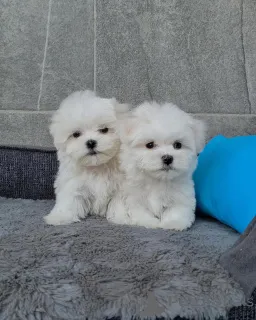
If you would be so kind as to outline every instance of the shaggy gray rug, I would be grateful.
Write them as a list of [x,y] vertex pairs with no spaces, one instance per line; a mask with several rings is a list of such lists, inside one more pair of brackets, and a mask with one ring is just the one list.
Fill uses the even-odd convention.
[[240,237],[237,233],[222,225],[210,220],[198,220],[191,230],[184,232],[172,232],[161,230],[151,230],[137,227],[115,226],[108,223],[103,219],[90,218],[82,222],[70,226],[54,227],[43,225],[42,217],[52,208],[53,201],[11,200],[0,198],[0,319],[14,320],[18,319],[41,320],[51,319],[58,320],[62,319],[71,320],[100,319],[118,316],[128,320],[132,317],[152,318],[156,315],[173,318],[178,315],[198,319],[214,319],[219,316],[225,316],[227,310],[233,306],[242,304],[244,296],[239,286],[227,274],[217,262],[220,254],[230,247]]

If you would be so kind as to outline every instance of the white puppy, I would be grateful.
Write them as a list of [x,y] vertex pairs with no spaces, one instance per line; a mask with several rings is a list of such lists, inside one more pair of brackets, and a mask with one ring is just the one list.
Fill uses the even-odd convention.
[[89,213],[101,216],[105,216],[108,203],[111,197],[115,191],[119,182],[120,176],[118,165],[118,154],[120,147],[120,140],[116,130],[117,120],[117,115],[122,116],[128,110],[128,106],[119,104],[115,99],[105,99],[96,97],[94,93],[90,91],[82,91],[73,93],[63,101],[59,109],[54,114],[50,128],[58,154],[59,166],[59,170],[55,183],[56,203],[54,208],[48,215],[44,217],[46,223],[55,225],[66,224],[78,221],[82,218],[86,217]]
[[173,104],[167,103],[162,105],[147,102],[134,109],[130,118],[125,121],[120,129],[122,146],[120,156],[121,168],[125,173],[125,178],[122,183],[120,190],[109,204],[107,216],[108,220],[120,224],[131,224],[153,228],[160,228],[182,230],[189,228],[195,220],[195,197],[192,176],[197,164],[197,155],[204,146],[205,134],[205,128],[202,122],[193,118]]

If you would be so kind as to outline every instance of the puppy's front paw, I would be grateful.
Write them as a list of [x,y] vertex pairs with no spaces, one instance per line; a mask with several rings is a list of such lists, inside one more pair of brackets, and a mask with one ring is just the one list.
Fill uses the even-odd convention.
[[141,226],[147,228],[155,229],[156,228],[160,228],[160,221],[159,219],[144,211],[139,211],[137,212],[136,213],[136,217],[134,214],[132,217],[132,224],[139,226]]
[[112,223],[122,225],[130,225],[131,223],[131,222],[128,218],[124,217],[116,216],[110,216],[106,218],[108,219],[107,220]]
[[67,225],[75,222],[79,222],[80,220],[78,216],[72,212],[62,211],[59,210],[54,208],[48,215],[44,216],[44,219],[47,224],[52,225]]
[[165,220],[161,222],[161,227],[164,229],[174,230],[178,231],[182,231],[187,229],[191,227],[192,223],[187,221],[183,221],[178,219],[172,219],[168,220]]
[[115,212],[116,211],[107,212],[107,220],[112,223],[122,225],[130,225],[131,223],[131,221],[129,217],[125,211],[120,209],[124,209],[124,208],[119,207],[120,210],[119,211]]
[[135,223],[135,225],[147,228],[148,229],[156,229],[161,227],[159,221],[157,220],[151,220],[149,221],[140,222],[140,221]]
[[176,209],[170,210],[164,214],[164,215],[161,222],[161,226],[163,229],[167,229],[181,231],[185,230],[191,227],[195,219],[195,215],[192,211],[188,211],[181,208],[180,211],[177,207]]

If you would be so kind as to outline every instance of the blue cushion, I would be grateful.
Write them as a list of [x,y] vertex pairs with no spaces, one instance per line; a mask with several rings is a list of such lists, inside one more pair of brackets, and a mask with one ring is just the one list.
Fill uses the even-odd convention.
[[199,156],[198,162],[198,166],[194,174],[195,187],[197,202],[197,206],[204,212],[237,230],[241,234],[256,215],[256,136],[242,136],[231,138],[227,138],[223,136],[217,136],[208,142],[205,148]]

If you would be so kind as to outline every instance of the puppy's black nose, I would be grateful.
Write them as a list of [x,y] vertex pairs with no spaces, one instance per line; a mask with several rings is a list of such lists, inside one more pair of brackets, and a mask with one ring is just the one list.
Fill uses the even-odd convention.
[[162,160],[165,165],[170,165],[173,161],[173,156],[168,155],[164,155],[163,157],[162,155]]
[[88,140],[86,143],[87,148],[90,149],[94,149],[96,147],[97,143],[97,141],[93,140]]

